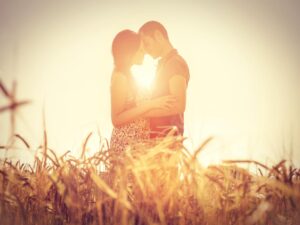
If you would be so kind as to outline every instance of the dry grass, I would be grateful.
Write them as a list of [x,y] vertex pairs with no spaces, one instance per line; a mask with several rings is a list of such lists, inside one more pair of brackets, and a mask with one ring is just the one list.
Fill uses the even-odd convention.
[[[127,150],[121,157],[110,154],[108,148],[103,148],[92,157],[86,157],[83,150],[82,158],[77,159],[67,154],[59,157],[49,148],[45,159],[36,159],[33,167],[19,162],[13,164],[7,160],[1,161],[0,180],[0,212],[1,224],[149,224],[250,224],[299,224],[300,184],[299,186],[300,170],[291,167],[287,168],[284,160],[272,168],[260,165],[266,175],[252,175],[246,170],[231,164],[237,162],[231,161],[203,169],[196,159],[196,155],[192,155],[180,144],[182,140],[169,138],[161,142],[150,145],[139,145]],[[98,170],[101,163],[105,165],[107,169],[104,173]],[[237,161],[241,163],[257,163],[252,161]]]
[[[20,225],[25,224],[84,224],[171,224],[228,225],[269,225],[274,224],[299,225],[300,217],[300,170],[288,165],[284,160],[270,168],[256,161],[226,161],[222,164],[203,168],[197,160],[197,156],[211,139],[211,137],[192,154],[182,146],[182,138],[169,137],[160,142],[135,145],[130,148],[121,155],[114,155],[105,142],[93,157],[86,157],[85,150],[90,133],[83,142],[81,158],[74,158],[67,152],[59,157],[54,151],[48,147],[46,129],[44,129],[44,140],[33,165],[23,164],[19,162],[13,163],[6,159],[0,160],[0,217],[1,225],[16,224]],[[252,174],[248,171],[237,166],[238,163],[252,163],[257,165],[259,174]],[[24,148],[30,149],[30,144],[21,135],[13,135],[24,144]],[[1,151],[9,151],[9,146],[1,146]],[[99,167],[105,165],[106,171],[99,171]]]

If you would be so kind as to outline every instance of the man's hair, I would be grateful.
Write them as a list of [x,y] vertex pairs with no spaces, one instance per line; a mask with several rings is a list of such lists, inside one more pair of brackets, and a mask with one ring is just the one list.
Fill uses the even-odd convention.
[[156,21],[148,21],[150,22],[146,22],[139,30],[140,35],[142,33],[148,36],[149,36],[153,37],[155,32],[156,31],[157,31],[161,32],[164,37],[168,40],[169,40],[168,34],[166,28],[160,23]]

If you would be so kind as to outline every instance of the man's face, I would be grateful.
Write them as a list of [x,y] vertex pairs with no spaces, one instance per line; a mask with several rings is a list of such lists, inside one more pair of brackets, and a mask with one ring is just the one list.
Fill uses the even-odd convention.
[[141,36],[145,52],[151,56],[155,59],[159,57],[160,55],[160,46],[157,40],[154,38],[150,36],[146,35],[142,33]]

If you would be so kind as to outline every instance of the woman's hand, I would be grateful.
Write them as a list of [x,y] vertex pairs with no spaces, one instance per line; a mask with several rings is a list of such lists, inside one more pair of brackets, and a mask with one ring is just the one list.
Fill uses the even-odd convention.
[[150,110],[155,109],[167,109],[165,110],[171,109],[174,105],[176,101],[176,97],[172,95],[167,95],[165,96],[164,96],[149,100],[149,108]]

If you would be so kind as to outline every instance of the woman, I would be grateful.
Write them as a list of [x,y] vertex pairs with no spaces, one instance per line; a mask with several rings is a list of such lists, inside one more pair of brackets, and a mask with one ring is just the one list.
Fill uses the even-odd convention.
[[117,34],[112,43],[112,52],[114,63],[114,67],[111,79],[111,114],[112,122],[114,127],[112,133],[110,143],[110,149],[114,155],[121,156],[128,145],[145,141],[150,138],[150,134],[149,121],[142,116],[151,110],[161,108],[170,108],[175,100],[175,98],[171,96],[166,96],[154,99],[150,99],[148,95],[142,95],[141,91],[136,84],[130,71],[130,70],[133,65],[139,65],[143,63],[144,53],[140,36],[136,33],[130,30],[123,30]]

